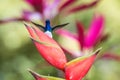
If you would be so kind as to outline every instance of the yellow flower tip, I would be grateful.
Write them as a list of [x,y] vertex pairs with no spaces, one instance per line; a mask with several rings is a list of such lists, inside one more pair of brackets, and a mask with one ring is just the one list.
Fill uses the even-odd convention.
[[28,23],[24,21],[23,20],[23,24],[27,27],[31,27],[32,26]]
[[101,51],[102,47],[99,48],[94,52],[96,55]]
[[35,79],[38,79],[36,78],[41,76],[39,74],[35,72],[30,69],[27,70],[32,74]]

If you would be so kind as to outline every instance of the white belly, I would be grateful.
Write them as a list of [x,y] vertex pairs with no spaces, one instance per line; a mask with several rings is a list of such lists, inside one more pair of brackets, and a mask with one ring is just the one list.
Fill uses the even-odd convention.
[[52,33],[50,31],[46,31],[45,34],[52,38]]

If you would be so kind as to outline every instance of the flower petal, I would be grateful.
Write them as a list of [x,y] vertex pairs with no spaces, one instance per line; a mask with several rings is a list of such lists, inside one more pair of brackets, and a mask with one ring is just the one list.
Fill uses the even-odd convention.
[[41,13],[43,13],[44,8],[43,4],[43,0],[24,0],[27,2],[31,5],[32,5],[33,8],[37,11]]
[[90,8],[96,5],[99,1],[100,0],[95,0],[94,2],[87,4],[83,4],[73,8],[70,10],[69,9],[69,13],[71,13],[83,10]]
[[70,54],[75,57],[81,56],[79,43],[77,35],[72,34],[68,31],[67,30],[59,29],[60,30],[56,30],[56,32],[59,36],[60,34],[58,41],[60,45],[63,49],[64,50]]
[[67,0],[59,9],[59,11],[63,10],[65,8],[71,4],[72,4],[76,1],[74,0]]
[[22,17],[27,21],[40,20],[41,20],[42,17],[40,13],[38,12],[33,12],[25,10],[23,10],[23,14]]
[[85,46],[88,47],[88,48],[93,46],[94,44],[95,46],[96,41],[99,40],[100,37],[103,30],[103,27],[104,19],[102,15],[95,15],[95,17],[94,17],[88,32],[85,38]]
[[33,76],[35,79],[36,80],[65,80],[65,79],[53,77],[51,76],[46,76],[40,75],[33,71],[29,70],[29,71]]
[[48,0],[43,2],[45,3],[44,7],[44,15],[45,19],[50,19],[54,17],[58,14],[58,6],[60,2],[60,0],[55,0],[50,3],[50,1]]
[[71,37],[72,38],[76,40],[78,40],[78,36],[76,34],[72,34],[72,33],[64,29],[60,29],[55,31],[58,35]]
[[51,38],[45,34],[39,29],[37,27],[33,28],[34,27],[29,27],[27,24],[26,27],[30,34],[33,39],[33,41],[40,54],[42,55],[44,59],[52,65],[59,69],[63,70],[66,63],[67,62],[66,57],[64,53],[57,43]]
[[103,59],[114,60],[119,62],[120,60],[120,55],[114,53],[108,52],[106,53],[105,53],[100,57]]
[[81,49],[83,49],[84,43],[84,31],[83,24],[79,22],[76,23],[77,27],[78,34],[79,38],[78,36],[79,42],[80,47],[81,45]]
[[11,18],[0,20],[0,24],[1,24],[12,22],[19,21],[23,21],[26,20],[22,17],[20,17],[16,18],[18,17],[14,17],[12,18]]
[[71,61],[66,64],[65,73],[66,79],[69,80],[82,80],[82,79],[87,73],[91,67],[94,62],[95,59],[97,54],[99,53],[99,51],[98,49],[95,53],[95,54],[87,56],[83,56],[75,59]]

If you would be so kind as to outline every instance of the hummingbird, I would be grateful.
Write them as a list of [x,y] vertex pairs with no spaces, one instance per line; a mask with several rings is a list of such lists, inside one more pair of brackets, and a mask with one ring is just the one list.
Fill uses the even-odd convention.
[[50,37],[52,38],[52,32],[57,29],[61,28],[69,24],[69,23],[62,24],[58,25],[52,27],[50,23],[50,20],[46,20],[45,22],[45,26],[43,26],[39,24],[32,22],[33,24],[43,30],[45,34],[46,34]]

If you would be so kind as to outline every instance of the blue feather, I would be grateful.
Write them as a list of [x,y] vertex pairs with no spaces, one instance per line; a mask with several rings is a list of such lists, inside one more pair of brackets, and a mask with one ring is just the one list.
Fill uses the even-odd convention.
[[45,32],[47,31],[52,32],[52,28],[50,24],[50,20],[46,20],[45,30],[44,28]]

